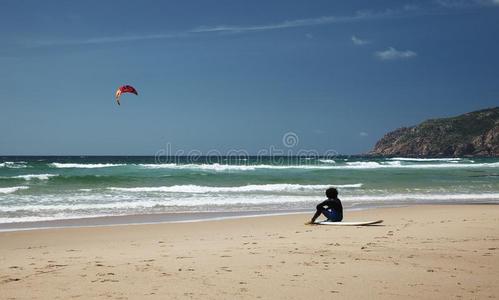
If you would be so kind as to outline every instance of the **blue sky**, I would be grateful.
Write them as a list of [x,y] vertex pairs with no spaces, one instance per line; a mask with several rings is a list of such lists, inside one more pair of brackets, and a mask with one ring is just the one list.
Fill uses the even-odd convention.
[[[313,149],[322,152],[330,149],[349,154],[367,152],[385,132],[403,126],[412,125],[428,118],[448,116],[499,105],[499,0],[381,1],[35,1],[1,0],[0,17],[0,129],[0,154],[65,155],[69,154],[152,155],[170,143],[174,150],[216,150],[244,149],[252,153],[272,145],[280,147],[283,134],[293,131],[299,138],[299,144],[292,150]],[[114,103],[114,91],[122,83],[137,87],[140,96],[124,95],[120,108]]]

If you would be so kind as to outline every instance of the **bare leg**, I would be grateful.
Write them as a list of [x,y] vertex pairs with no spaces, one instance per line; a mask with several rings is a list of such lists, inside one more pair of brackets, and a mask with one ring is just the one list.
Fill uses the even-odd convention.
[[310,223],[314,223],[318,217],[322,214],[322,211],[318,210],[316,210],[316,211],[310,222]]

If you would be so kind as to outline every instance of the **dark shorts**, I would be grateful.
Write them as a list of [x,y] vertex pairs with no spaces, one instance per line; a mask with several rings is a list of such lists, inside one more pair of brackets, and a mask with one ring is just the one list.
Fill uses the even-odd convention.
[[328,221],[337,222],[338,222],[342,221],[343,217],[342,214],[340,214],[333,210],[324,209],[322,212],[325,217],[326,217]]

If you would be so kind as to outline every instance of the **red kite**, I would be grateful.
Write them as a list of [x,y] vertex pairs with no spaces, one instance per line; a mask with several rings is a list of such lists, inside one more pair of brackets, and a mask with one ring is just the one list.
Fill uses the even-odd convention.
[[138,95],[138,93],[135,88],[129,85],[123,85],[117,89],[115,96],[117,104],[120,105],[120,98],[122,93],[132,93],[136,95]]

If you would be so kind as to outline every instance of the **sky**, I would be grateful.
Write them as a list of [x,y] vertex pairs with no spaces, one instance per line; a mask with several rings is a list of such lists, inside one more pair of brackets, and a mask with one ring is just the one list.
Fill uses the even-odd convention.
[[[428,118],[445,117],[499,105],[499,0],[361,1],[259,1],[226,0],[208,1],[50,1],[0,0],[0,155],[153,155],[165,149],[172,149],[172,154],[197,150],[203,153],[214,150],[224,153],[232,149],[244,150],[251,154],[273,147],[288,151],[313,150],[318,152],[333,151],[344,154],[366,153],[387,132],[403,126],[415,125]],[[124,94],[118,107],[113,98],[118,86],[132,84],[140,95]],[[295,138],[293,146],[283,147],[283,136]]]

